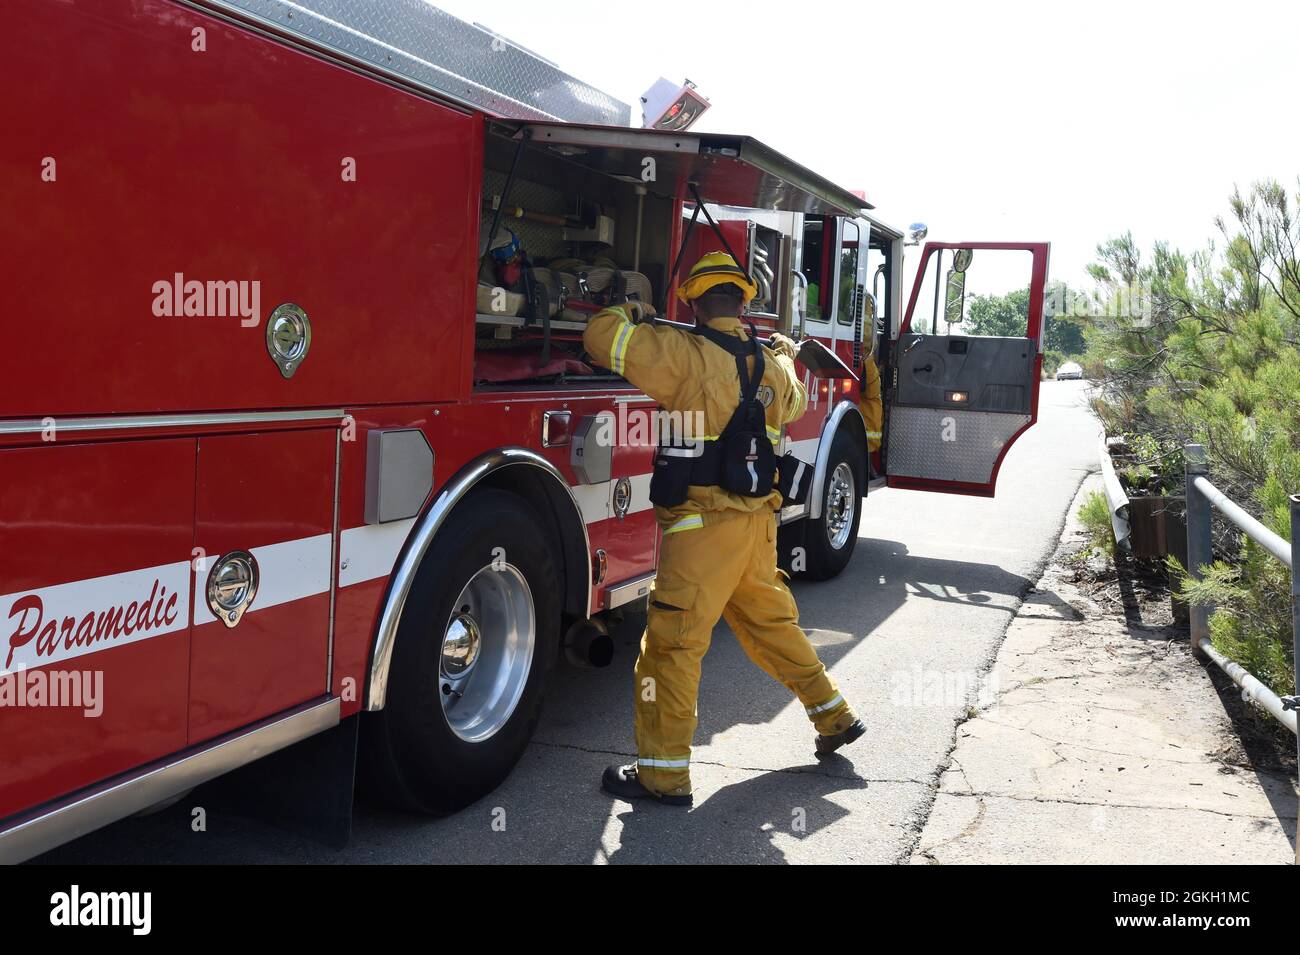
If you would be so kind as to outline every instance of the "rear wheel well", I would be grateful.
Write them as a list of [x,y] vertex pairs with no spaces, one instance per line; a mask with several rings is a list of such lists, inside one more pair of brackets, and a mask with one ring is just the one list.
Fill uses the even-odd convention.
[[537,512],[547,531],[548,542],[556,556],[561,575],[562,606],[566,617],[585,618],[588,614],[588,602],[590,594],[590,572],[586,541],[585,528],[568,492],[538,468],[527,466],[502,467],[485,476],[474,488],[497,488],[520,496]]
[[[867,452],[867,441],[864,423],[860,415],[854,414],[846,414],[838,429],[842,432],[846,432],[864,456]],[[831,435],[829,439],[834,440],[835,435]]]

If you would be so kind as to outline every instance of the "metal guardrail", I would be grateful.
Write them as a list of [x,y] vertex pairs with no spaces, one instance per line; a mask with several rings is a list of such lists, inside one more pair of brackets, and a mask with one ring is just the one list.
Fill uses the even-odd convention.
[[[1184,445],[1187,513],[1187,545],[1188,571],[1194,579],[1202,579],[1204,567],[1212,563],[1212,508],[1216,508],[1254,541],[1291,569],[1293,645],[1293,671],[1300,658],[1300,582],[1295,573],[1296,558],[1300,555],[1300,494],[1290,496],[1291,542],[1287,541],[1263,525],[1209,482],[1208,457],[1202,445]],[[1243,690],[1243,697],[1258,704],[1297,736],[1297,753],[1300,758],[1300,733],[1297,729],[1297,708],[1300,704],[1300,685],[1296,685],[1296,695],[1280,697],[1242,667],[1214,648],[1209,637],[1209,621],[1214,608],[1207,604],[1193,604],[1189,607],[1191,648],[1195,656],[1209,659],[1222,669]],[[1296,862],[1300,865],[1300,840],[1298,836],[1296,843]]]
[[1104,434],[1100,440],[1099,459],[1104,489],[1108,504],[1112,528],[1117,548],[1127,552],[1131,547],[1130,502],[1116,471]]

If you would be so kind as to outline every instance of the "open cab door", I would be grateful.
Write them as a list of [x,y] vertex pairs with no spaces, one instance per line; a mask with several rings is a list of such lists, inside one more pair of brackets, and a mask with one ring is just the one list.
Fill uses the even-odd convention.
[[925,243],[897,341],[893,364],[896,370],[887,424],[887,486],[992,497],[1002,459],[1015,440],[1036,421],[1039,395],[1043,309],[1050,243]]

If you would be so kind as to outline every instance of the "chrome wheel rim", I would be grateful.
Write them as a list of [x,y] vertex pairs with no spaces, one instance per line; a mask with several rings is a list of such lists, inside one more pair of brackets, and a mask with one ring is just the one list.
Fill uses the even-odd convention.
[[448,725],[460,739],[474,743],[483,742],[497,733],[511,718],[527,685],[536,643],[536,620],[531,591],[523,574],[510,563],[489,564],[474,574],[459,595],[443,629],[439,656],[438,693]]
[[840,462],[832,473],[826,496],[826,513],[825,526],[830,546],[836,550],[842,549],[848,541],[852,528],[856,505],[855,482],[851,467],[847,462]]

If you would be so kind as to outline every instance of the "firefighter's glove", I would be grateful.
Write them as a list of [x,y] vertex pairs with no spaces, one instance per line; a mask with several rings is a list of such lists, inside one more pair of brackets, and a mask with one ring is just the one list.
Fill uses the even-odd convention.
[[775,333],[770,337],[769,346],[772,351],[779,355],[789,358],[793,360],[797,357],[798,349],[795,343],[789,338],[779,333]]

